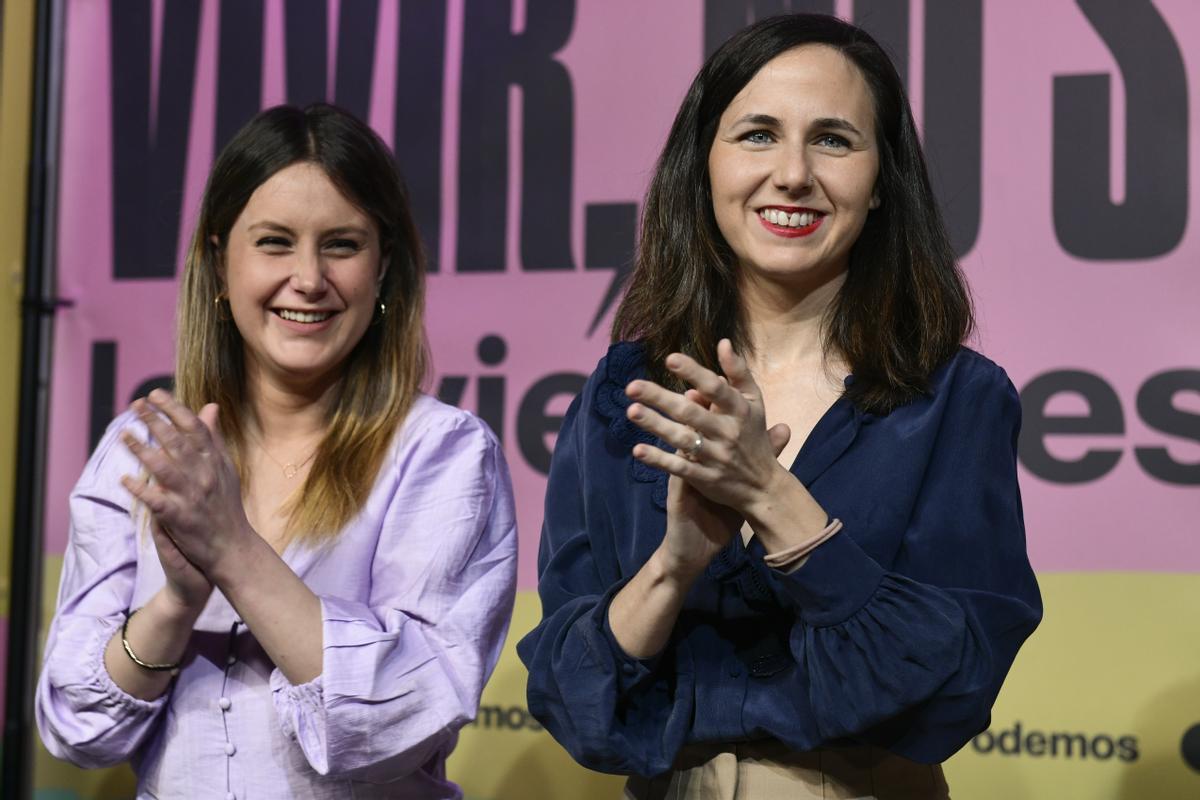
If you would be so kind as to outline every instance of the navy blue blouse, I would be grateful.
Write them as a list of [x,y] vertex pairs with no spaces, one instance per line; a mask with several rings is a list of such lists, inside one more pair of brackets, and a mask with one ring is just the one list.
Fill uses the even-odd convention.
[[1003,369],[965,347],[933,374],[928,394],[882,417],[862,412],[843,396],[820,418],[790,470],[845,529],[814,551],[804,565],[789,575],[766,567],[757,538],[744,547],[740,535],[716,556],[688,595],[665,651],[653,659],[636,660],[622,652],[607,623],[609,602],[658,547],[665,531],[667,475],[631,458],[633,444],[656,441],[627,420],[624,386],[644,373],[641,347],[625,342],[612,346],[568,412],[552,459],[539,557],[539,587],[544,619],[517,647],[529,671],[528,708],[579,763],[600,771],[651,776],[667,771],[684,743],[777,739],[802,752],[830,743],[865,742],[925,764],[945,760],[988,725],[993,702],[1018,649],[1041,619],[1041,598],[1027,555],[1015,462],[1021,405]]

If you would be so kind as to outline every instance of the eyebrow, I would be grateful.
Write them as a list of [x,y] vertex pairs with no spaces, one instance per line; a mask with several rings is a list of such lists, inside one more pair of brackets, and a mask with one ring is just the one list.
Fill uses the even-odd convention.
[[839,130],[851,133],[861,137],[863,135],[859,129],[846,119],[833,117],[814,119],[813,127],[835,130]]
[[[297,233],[284,224],[267,220],[254,223],[249,226],[248,230],[262,229],[280,232],[295,237]],[[356,226],[349,225],[345,226],[340,226],[320,232],[322,236],[340,235],[350,233],[365,236],[369,236],[369,231],[363,228]]]
[[[838,117],[824,117],[813,120],[811,127],[844,131],[862,137],[862,132],[848,120]],[[782,127],[782,122],[772,115],[760,113],[752,113],[743,116],[734,122],[732,127],[747,124],[758,125],[777,128]]]
[[755,125],[760,125],[770,127],[780,127],[782,124],[780,120],[772,115],[759,113],[752,113],[743,116],[734,122],[732,127],[748,123]]

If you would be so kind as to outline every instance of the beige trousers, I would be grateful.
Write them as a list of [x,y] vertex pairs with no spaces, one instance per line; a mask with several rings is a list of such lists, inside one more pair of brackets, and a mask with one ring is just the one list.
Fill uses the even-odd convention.
[[827,748],[798,754],[777,741],[721,745],[701,745],[685,748],[672,771],[652,779],[633,777],[628,780],[624,795],[625,800],[809,800],[950,800],[949,791],[940,766],[918,764],[873,747]]

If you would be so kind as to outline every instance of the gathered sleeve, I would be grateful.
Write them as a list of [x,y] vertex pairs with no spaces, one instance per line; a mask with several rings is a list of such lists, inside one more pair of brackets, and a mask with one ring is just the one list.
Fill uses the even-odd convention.
[[59,587],[56,613],[49,630],[35,698],[35,721],[49,753],[86,768],[109,766],[128,760],[153,732],[166,705],[169,692],[150,702],[127,694],[111,680],[104,663],[105,648],[124,620],[133,595],[138,545],[137,521],[131,513],[132,498],[120,483],[120,476],[140,472],[135,458],[120,445],[119,432],[136,424],[128,413],[115,419],[98,445],[69,498],[70,527]]
[[408,440],[397,449],[397,479],[385,512],[369,576],[370,586],[364,601],[317,592],[321,604],[323,644],[322,673],[311,682],[293,686],[277,668],[270,677],[274,705],[285,734],[295,738],[312,768],[319,773],[372,781],[386,781],[410,773],[453,746],[458,729],[475,717],[483,686],[497,662],[510,619],[515,593],[517,536],[512,493],[507,467],[497,440],[480,420],[457,410],[402,434]]
[[792,686],[804,695],[792,698],[794,710],[811,713],[818,740],[849,738],[874,744],[924,764],[942,762],[988,725],[990,710],[1019,648],[1041,620],[1040,593],[1027,557],[1016,463],[1020,408],[1017,392],[1000,369],[986,361],[988,367],[960,376],[946,400],[912,510],[891,565],[886,569],[846,530],[819,546],[801,568],[786,574],[761,565],[761,545],[755,563],[782,604],[796,613],[788,645],[799,668]]
[[[548,480],[538,564],[538,589],[543,608],[543,621],[518,644],[518,653],[529,671],[527,698],[529,710],[580,764],[600,771],[623,774],[654,774],[669,765],[688,732],[692,708],[691,674],[673,669],[673,655],[669,650],[649,660],[629,657],[618,644],[608,623],[608,611],[613,599],[636,570],[622,570],[622,550],[634,564],[646,560],[635,553],[638,548],[632,528],[619,535],[613,528],[621,523],[608,516],[611,502],[617,515],[637,505],[632,498],[612,495],[626,488],[612,483],[604,462],[627,459],[624,446],[631,430],[623,429],[615,441],[620,452],[596,451],[597,439],[589,434],[595,400],[606,369],[604,363],[569,408],[557,440]],[[638,485],[648,493],[658,490],[648,472]],[[662,522],[661,510],[651,504],[648,511]],[[621,427],[624,416],[613,414],[612,423]],[[607,369],[618,371],[610,351]]]

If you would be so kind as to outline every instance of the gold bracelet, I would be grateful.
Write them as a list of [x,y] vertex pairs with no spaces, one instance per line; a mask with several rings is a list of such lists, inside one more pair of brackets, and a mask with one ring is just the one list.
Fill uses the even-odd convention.
[[131,647],[127,637],[127,629],[129,622],[139,609],[135,609],[128,614],[121,628],[121,641],[125,652],[132,661],[138,666],[149,671],[177,673],[181,665],[181,661],[173,664],[153,664],[145,662],[138,658]]

